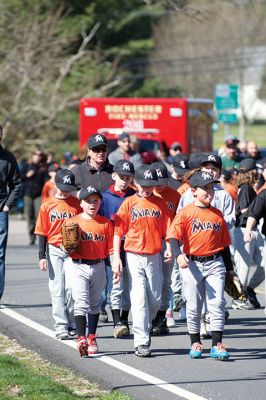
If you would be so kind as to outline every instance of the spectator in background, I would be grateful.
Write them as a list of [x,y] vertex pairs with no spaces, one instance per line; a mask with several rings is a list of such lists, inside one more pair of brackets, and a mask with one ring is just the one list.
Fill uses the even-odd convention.
[[94,134],[89,137],[88,142],[88,146],[87,159],[79,165],[74,166],[72,170],[75,176],[75,183],[78,189],[82,187],[95,186],[98,190],[102,191],[106,190],[113,182],[112,178],[113,166],[108,162],[107,153],[107,146],[108,142],[105,136],[101,134]]
[[117,142],[118,146],[114,151],[112,151],[109,155],[109,162],[113,165],[115,165],[117,161],[121,159],[131,161],[133,164],[135,168],[143,164],[142,158],[140,154],[140,153],[137,152],[132,150],[130,146],[130,138],[129,134],[125,132],[118,136]]
[[246,158],[252,159],[256,161],[260,160],[262,157],[259,151],[257,144],[253,141],[248,141],[247,144],[246,154]]
[[245,140],[241,141],[238,145],[238,147],[241,157],[245,158],[246,157],[247,147],[247,142],[248,141]]
[[234,168],[235,168],[239,169],[239,165],[242,159],[239,155],[239,150],[237,146],[239,142],[239,140],[235,137],[231,137],[226,140],[225,145],[225,152],[222,156],[222,163],[223,169],[230,170]]
[[170,154],[167,159],[168,163],[171,164],[173,163],[173,159],[177,154],[181,154],[182,152],[182,147],[180,143],[176,142],[172,143],[170,148],[169,151]]
[[3,134],[3,130],[0,124],[0,174],[1,178],[0,193],[0,300],[3,294],[5,283],[5,257],[8,233],[8,217],[10,209],[15,205],[20,193],[21,187],[21,182],[18,165],[16,160],[13,154],[3,148],[1,144]]
[[43,201],[51,199],[55,194],[56,193],[55,178],[56,172],[60,170],[61,169],[58,163],[53,163],[48,166],[48,176],[51,178],[47,181],[46,181],[43,187],[41,195],[41,200],[43,203]]
[[170,164],[169,164],[167,160],[168,160],[168,155],[166,150],[162,149],[158,149],[157,152],[157,156],[158,162],[159,162],[163,163],[165,167],[166,167],[169,174],[173,173],[172,172],[172,169]]
[[27,221],[29,238],[30,240],[29,244],[34,246],[35,240],[35,236],[34,232],[36,221],[40,206],[41,202],[41,194],[43,187],[45,183],[48,178],[47,167],[47,159],[45,154],[40,150],[36,150],[32,155],[31,161],[25,165],[21,172],[22,179],[24,183],[24,202],[25,216]]
[[235,204],[236,204],[237,198],[237,194],[238,190],[233,173],[229,170],[223,170],[220,177],[220,184],[223,189],[228,193],[230,194],[233,199]]

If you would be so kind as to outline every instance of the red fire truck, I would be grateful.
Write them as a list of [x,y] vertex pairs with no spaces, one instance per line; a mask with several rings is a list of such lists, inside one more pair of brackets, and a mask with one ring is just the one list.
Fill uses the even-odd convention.
[[170,147],[172,143],[179,142],[182,146],[184,153],[203,152],[212,150],[212,133],[211,128],[213,120],[213,101],[208,99],[164,98],[82,98],[80,101],[80,110],[79,143],[82,148],[86,144],[89,136],[95,133],[101,133],[105,134],[109,141],[111,149],[115,149],[116,137],[123,132],[127,132],[131,135],[137,136],[140,141],[140,151],[155,151],[166,146]]

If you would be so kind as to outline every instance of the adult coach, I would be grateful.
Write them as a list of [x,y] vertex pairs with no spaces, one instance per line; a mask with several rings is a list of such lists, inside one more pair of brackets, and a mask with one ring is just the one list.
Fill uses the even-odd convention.
[[75,182],[78,190],[82,187],[94,186],[97,190],[103,191],[107,189],[113,183],[112,178],[113,166],[109,162],[107,156],[107,146],[108,142],[105,136],[100,134],[94,134],[89,137],[88,144],[88,150],[87,159],[82,163],[73,168],[72,170],[75,176]]
[[0,193],[0,300],[3,294],[5,282],[5,257],[8,233],[8,213],[10,209],[14,206],[19,196],[21,188],[21,181],[18,167],[17,162],[13,154],[3,148],[1,144],[3,134],[3,130],[0,124],[0,174],[1,178]]
[[113,165],[115,165],[117,161],[123,159],[123,160],[127,160],[132,162],[135,168],[143,164],[143,161],[141,156],[138,152],[131,149],[130,144],[130,137],[128,133],[123,132],[123,133],[119,135],[117,141],[118,147],[113,151],[109,154],[109,162]]

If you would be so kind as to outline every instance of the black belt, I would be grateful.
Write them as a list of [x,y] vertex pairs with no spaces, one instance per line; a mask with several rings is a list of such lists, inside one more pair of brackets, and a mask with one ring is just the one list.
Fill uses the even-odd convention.
[[82,264],[93,265],[98,264],[104,261],[102,260],[104,259],[98,259],[92,260],[80,258],[81,259],[73,259],[73,262],[76,263]]
[[203,263],[205,262],[214,260],[220,257],[221,255],[220,251],[219,253],[214,254],[209,256],[199,256],[191,255],[187,255],[187,258],[192,261],[202,262]]

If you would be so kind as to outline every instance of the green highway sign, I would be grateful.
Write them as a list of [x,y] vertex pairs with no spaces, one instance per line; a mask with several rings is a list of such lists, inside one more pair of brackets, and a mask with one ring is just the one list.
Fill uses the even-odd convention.
[[238,90],[239,86],[238,85],[226,84],[217,84],[215,88],[215,105],[217,110],[236,109],[238,108]]
[[218,121],[223,123],[230,124],[237,124],[238,122],[238,118],[237,114],[233,113],[220,112],[219,114],[218,112]]

